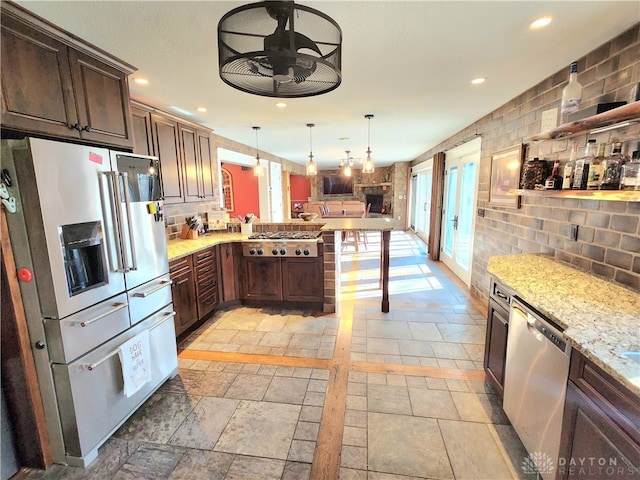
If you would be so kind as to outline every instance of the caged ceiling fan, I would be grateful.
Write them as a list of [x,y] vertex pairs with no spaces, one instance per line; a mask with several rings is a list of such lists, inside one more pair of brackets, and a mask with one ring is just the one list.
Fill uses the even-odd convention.
[[312,96],[330,92],[341,84],[341,50],[342,32],[337,23],[322,12],[290,1],[265,1],[239,7],[230,11],[222,17],[218,25],[219,70],[221,79],[230,86],[245,92],[263,96],[287,98]]

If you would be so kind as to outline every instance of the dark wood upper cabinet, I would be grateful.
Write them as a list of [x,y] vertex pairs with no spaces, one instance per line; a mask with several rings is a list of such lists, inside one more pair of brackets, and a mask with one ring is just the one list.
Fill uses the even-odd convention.
[[73,139],[129,149],[133,147],[129,103],[128,75],[134,72],[135,68],[82,41],[14,4],[2,2],[2,55],[1,59],[2,101],[2,128],[51,137]]
[[185,201],[196,201],[201,199],[202,195],[201,191],[202,187],[199,174],[200,170],[200,157],[198,149],[196,132],[195,128],[180,124],[179,131],[182,157],[184,168],[184,196]]
[[178,124],[176,121],[164,116],[153,113],[151,116],[151,121],[154,151],[160,160],[161,177],[163,189],[163,198],[166,203],[178,203],[184,201],[182,185],[182,164],[180,152],[180,148]]
[[211,200],[214,197],[216,188],[215,167],[213,163],[211,140],[211,136],[208,132],[199,130],[196,132],[201,162],[202,192],[203,198]]
[[157,109],[134,101],[131,107],[133,130],[134,153],[159,156],[165,203],[193,202],[213,199],[216,191],[215,169],[213,164],[210,132],[200,128],[197,124],[183,122],[180,118]]
[[133,152],[144,155],[155,155],[154,151],[151,122],[151,116],[150,112],[133,106],[131,108],[133,139]]

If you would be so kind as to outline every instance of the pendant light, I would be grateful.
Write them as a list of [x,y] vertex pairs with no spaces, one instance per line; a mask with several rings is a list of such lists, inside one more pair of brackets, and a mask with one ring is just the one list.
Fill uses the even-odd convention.
[[260,177],[259,176],[264,176],[264,169],[261,163],[261,160],[259,156],[258,139],[258,132],[261,128],[258,126],[251,127],[255,130],[256,134],[256,163],[253,170],[254,176]]
[[316,125],[309,123],[305,126],[309,127],[310,143],[310,149],[309,160],[306,166],[306,175],[311,176],[317,175],[317,164],[313,161],[312,146],[312,136],[311,129]]
[[347,155],[346,162],[343,159],[341,162],[341,172],[344,176],[349,177],[352,175],[352,159],[350,156],[350,152],[351,151],[347,150],[345,151]]
[[375,169],[373,161],[371,157],[370,140],[370,120],[375,116],[371,114],[367,114],[365,117],[368,121],[368,141],[367,156],[365,160],[364,160],[362,172],[365,173],[373,173]]

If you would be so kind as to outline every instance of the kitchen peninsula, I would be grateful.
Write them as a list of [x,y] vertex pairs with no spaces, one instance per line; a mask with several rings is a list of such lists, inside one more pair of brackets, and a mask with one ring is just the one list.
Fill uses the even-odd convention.
[[[215,232],[192,239],[176,239],[168,241],[168,256],[172,274],[177,334],[184,332],[207,317],[218,306],[256,301],[293,300],[313,307],[317,306],[327,313],[335,312],[340,285],[337,264],[340,260],[341,232],[381,231],[380,286],[382,290],[381,311],[389,312],[389,245],[390,233],[395,224],[393,220],[386,218],[343,218],[309,222],[295,221],[287,223],[253,223],[254,232],[300,231],[322,232],[318,242],[318,261],[302,256],[288,259],[273,255],[270,250],[262,256],[243,256],[242,245],[249,239],[249,235],[239,233]],[[306,294],[294,291],[301,287],[294,282],[283,282],[283,286],[291,285],[289,293],[266,291],[252,292],[248,277],[258,276],[271,278],[265,285],[273,286],[279,282],[274,276],[285,278],[281,265],[273,266],[274,270],[267,266],[276,262],[285,262],[285,267],[294,262],[307,262],[306,268],[312,267],[317,269],[318,274],[305,283]],[[206,303],[202,303],[199,288],[206,289]],[[251,283],[260,280],[252,277]],[[256,270],[255,265],[263,265]]]

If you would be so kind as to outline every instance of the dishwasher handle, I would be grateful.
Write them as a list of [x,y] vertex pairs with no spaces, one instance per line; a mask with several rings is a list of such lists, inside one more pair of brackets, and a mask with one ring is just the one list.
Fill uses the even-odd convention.
[[533,309],[529,307],[519,298],[515,297],[512,300],[511,308],[521,314],[527,320],[527,328],[531,333],[535,335],[538,341],[542,341],[546,338],[550,343],[560,350],[566,355],[569,356],[571,349],[564,336],[562,329],[552,321]]

